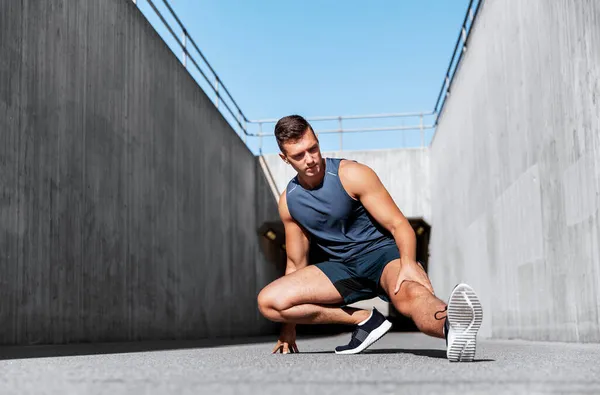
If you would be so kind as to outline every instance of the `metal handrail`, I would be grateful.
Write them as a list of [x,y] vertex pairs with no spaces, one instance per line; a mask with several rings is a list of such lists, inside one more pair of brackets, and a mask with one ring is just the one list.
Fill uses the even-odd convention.
[[162,0],[176,20],[182,29],[184,33],[189,39],[192,44],[198,53],[202,58],[211,71],[215,77],[220,86],[222,86],[224,90],[238,110],[240,114],[247,123],[248,121],[247,117],[243,113],[243,112],[226,87],[222,82],[218,75],[196,44],[192,37],[187,34],[187,30],[166,0]]
[[[422,130],[436,128],[454,79],[458,67],[466,50],[472,27],[479,11],[481,3],[486,0],[470,0],[444,79],[433,110],[427,113],[400,113],[317,117],[307,118],[308,121],[339,121],[340,125],[339,129],[316,130],[317,133],[351,133],[381,131]],[[176,21],[183,33],[183,43],[152,0],[146,0],[168,30],[183,51],[184,57],[183,63],[187,68],[187,56],[189,58],[214,92],[216,96],[216,107],[219,108],[219,101],[222,102],[245,136],[257,137],[272,136],[272,133],[262,133],[262,124],[276,123],[278,119],[269,119],[249,120],[245,115],[229,91],[188,32],[188,31],[167,0],[162,0],[171,15]],[[342,125],[342,120],[349,120],[383,118],[412,117],[421,116],[421,121],[420,125],[376,128],[366,128],[344,129]],[[188,39],[215,78],[214,85],[188,50],[187,44]],[[423,116],[429,116],[434,115],[434,123],[430,125],[423,125]],[[259,133],[248,132],[247,124],[259,124]],[[221,86],[227,98],[234,105],[234,112],[219,91]]]
[[[409,113],[396,113],[378,114],[358,115],[336,116],[332,116],[310,117],[306,118],[307,121],[320,121],[346,119],[361,119],[384,118],[411,117],[434,115],[434,112],[413,112]],[[275,118],[268,118],[270,119],[249,120],[248,123],[275,123],[279,120]]]
[[[445,76],[444,81],[442,85],[432,112],[428,113],[405,113],[385,114],[346,116],[332,116],[307,118],[307,121],[332,121],[339,120],[341,126],[337,129],[314,131],[319,134],[326,133],[348,133],[378,131],[392,131],[413,130],[420,129],[422,134],[424,129],[434,129],[438,124],[439,118],[444,106],[455,76],[458,67],[466,50],[471,31],[479,11],[481,4],[484,0],[470,0],[465,15]],[[421,125],[377,128],[343,129],[340,122],[345,119],[389,118],[394,117],[417,116],[423,116],[425,115],[434,115],[434,124],[425,126],[421,121]],[[278,119],[260,119],[247,121],[259,125],[259,133],[255,134],[261,138],[264,136],[271,136],[272,134],[262,132],[262,124],[269,123],[275,123]],[[454,63],[458,53],[458,58],[455,65]]]
[[[436,116],[436,112],[413,112],[409,113],[392,113],[378,114],[358,115],[334,116],[306,117],[307,122],[338,121],[339,125],[338,129],[321,129],[315,128],[315,134],[340,134],[340,150],[342,149],[344,133],[374,132],[387,131],[398,131],[421,130],[421,146],[425,146],[424,137],[424,131],[435,128],[435,124],[424,124],[424,117],[431,116]],[[343,120],[375,119],[392,118],[406,118],[408,117],[419,117],[420,121],[419,124],[394,126],[353,128],[349,129],[343,126]],[[275,118],[250,120],[249,119],[248,124],[257,124],[260,131],[254,135],[259,137],[259,151],[262,152],[262,137],[274,137],[273,133],[265,133],[262,128],[263,124],[271,124],[275,123],[279,120]]]
[[[172,16],[176,21],[183,33],[184,42],[183,44],[169,23],[158,9],[152,0],[146,0],[176,41],[183,51],[184,55],[184,66],[188,67],[185,61],[189,58],[214,92],[217,98],[216,107],[219,108],[219,99],[226,108],[240,128],[245,136],[257,136],[248,132],[245,123],[249,121],[222,81],[216,72],[210,64],[191,36],[189,36],[188,31],[172,8],[166,0],[162,0]],[[212,82],[208,77],[188,50],[186,45],[189,40],[211,72],[215,79],[215,85],[213,86]],[[228,98],[235,107],[237,114],[232,110],[224,98],[219,92],[219,86],[221,86],[226,94],[226,98]],[[240,121],[243,120],[244,124]]]
[[413,126],[399,126],[385,127],[365,128],[345,129],[341,128],[337,129],[318,130],[315,132],[319,134],[338,133],[352,133],[365,132],[388,131],[401,131],[412,130],[427,129],[432,128],[433,125],[415,125]]
[[[434,107],[433,113],[436,113],[435,124],[434,126],[437,126],[439,118],[445,104],[447,96],[450,94],[450,88],[454,79],[457,69],[462,59],[464,53],[467,49],[467,43],[475,20],[477,16],[481,3],[485,0],[476,0],[477,3],[474,10],[473,6],[474,0],[470,0],[453,52],[445,76],[444,80]],[[460,52],[458,56],[458,59],[454,68],[452,66],[456,57],[456,56],[460,46]],[[460,45],[462,40],[462,46]]]

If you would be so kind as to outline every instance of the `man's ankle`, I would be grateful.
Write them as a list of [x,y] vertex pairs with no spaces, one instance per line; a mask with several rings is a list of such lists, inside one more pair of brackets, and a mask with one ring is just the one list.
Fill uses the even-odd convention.
[[357,312],[357,320],[355,324],[357,325],[361,325],[368,321],[372,315],[373,312],[368,310],[359,310],[361,311]]

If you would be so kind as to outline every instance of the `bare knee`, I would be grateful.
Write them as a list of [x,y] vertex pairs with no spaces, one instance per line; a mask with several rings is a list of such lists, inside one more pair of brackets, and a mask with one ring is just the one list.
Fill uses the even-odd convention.
[[286,309],[286,299],[284,295],[280,295],[274,287],[266,286],[259,294],[257,298],[258,306],[259,310],[264,317],[272,321],[281,322],[284,320],[281,312]]
[[402,283],[396,298],[394,301],[394,305],[398,311],[402,314],[410,317],[412,312],[412,308],[415,302],[421,298],[426,297],[432,294],[424,286],[416,282],[408,280],[406,280]]
[[416,282],[409,280],[405,280],[402,284],[399,291],[402,300],[410,301],[427,295],[431,295],[430,291],[422,285]]
[[258,308],[261,313],[264,317],[268,319],[272,319],[272,316],[277,313],[274,307],[274,302],[272,294],[269,290],[269,286],[263,288],[259,294],[257,298]]

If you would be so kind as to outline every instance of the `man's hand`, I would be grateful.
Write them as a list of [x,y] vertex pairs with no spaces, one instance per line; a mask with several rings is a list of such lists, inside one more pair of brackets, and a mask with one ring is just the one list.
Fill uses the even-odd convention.
[[280,352],[284,354],[293,353],[299,353],[296,343],[296,328],[295,324],[283,324],[279,338],[276,347],[273,349],[273,353],[277,353]]
[[433,294],[435,294],[431,283],[424,269],[421,264],[415,261],[401,260],[400,264],[400,268],[396,285],[394,292],[395,295],[399,292],[402,282],[406,280],[415,282],[421,284]]

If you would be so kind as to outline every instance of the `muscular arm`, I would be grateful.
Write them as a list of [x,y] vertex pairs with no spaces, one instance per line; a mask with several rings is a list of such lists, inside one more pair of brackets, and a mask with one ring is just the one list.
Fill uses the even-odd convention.
[[377,222],[392,234],[400,251],[402,261],[408,261],[412,262],[416,261],[416,236],[409,222],[395,203],[375,172],[367,166],[351,161],[342,161],[339,172],[342,183],[347,192],[354,198],[360,201],[366,209]]
[[285,229],[285,233],[287,260],[285,273],[286,275],[294,272],[308,265],[309,240],[307,235],[301,227],[294,220],[288,210],[285,190],[280,198],[279,205],[279,213]]

